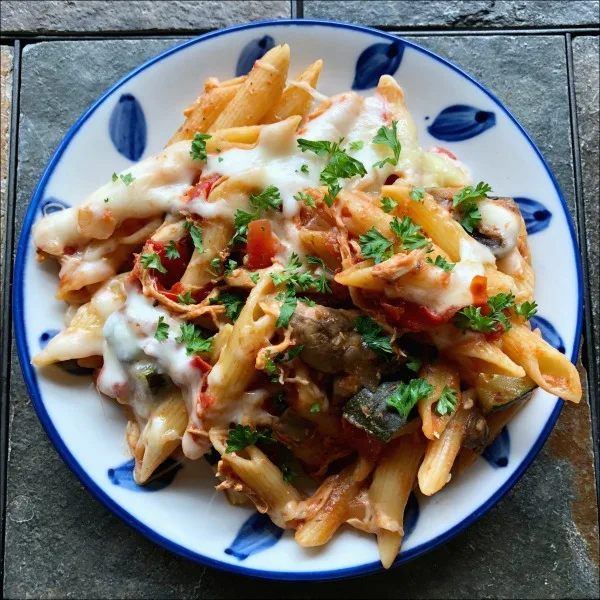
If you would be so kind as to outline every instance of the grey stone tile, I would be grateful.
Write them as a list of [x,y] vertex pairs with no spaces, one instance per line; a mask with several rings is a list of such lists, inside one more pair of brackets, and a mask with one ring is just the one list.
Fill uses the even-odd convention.
[[457,28],[511,28],[579,25],[595,25],[600,21],[598,1],[517,1],[511,0],[466,2],[462,1],[398,1],[392,0],[378,1],[349,0],[338,2],[331,2],[327,0],[304,0],[304,17],[330,19],[365,25],[393,27],[404,30],[411,28],[446,27]]
[[[551,440],[520,482],[491,512],[446,545],[394,571],[344,582],[320,583],[284,583],[253,581],[188,562],[152,544],[117,519],[88,494],[56,454],[37,420],[14,355],[11,380],[9,476],[4,587],[6,597],[63,598],[364,598],[496,597],[519,598],[592,598],[598,594],[597,541],[588,418],[587,406],[566,407]],[[145,59],[176,42],[175,41],[43,42],[26,48],[23,56],[17,211],[18,229],[33,189],[51,153],[80,113],[111,83]],[[538,141],[551,138],[544,150],[554,162],[563,186],[573,186],[568,166],[561,172],[559,163],[570,155],[563,142],[570,137],[563,107],[568,102],[563,87],[564,53],[551,39],[500,38],[486,50],[477,37],[460,40],[420,40],[436,50],[447,54],[501,94]],[[530,105],[510,90],[528,89],[531,85]],[[549,113],[557,130],[554,134],[547,122]],[[520,52],[513,46],[528,43]],[[499,69],[503,77],[492,75]]]
[[4,261],[5,206],[7,190],[10,137],[12,95],[13,61],[13,48],[8,46],[2,46],[0,49],[0,297],[2,297],[3,278],[2,277]]
[[68,33],[79,32],[97,34],[105,32],[153,32],[160,31],[193,33],[199,30],[219,28],[258,20],[291,18],[291,4],[289,0],[242,0],[228,1],[204,0],[157,2],[146,0],[116,2],[108,0],[90,2],[79,0],[67,2],[51,0],[35,1],[3,1],[0,22],[3,33]]
[[600,240],[599,228],[600,224],[600,158],[599,154],[600,134],[599,96],[600,92],[599,69],[599,39],[595,37],[578,37],[573,40],[573,54],[578,125],[582,168],[588,263],[589,280],[593,307],[596,356],[600,357]]

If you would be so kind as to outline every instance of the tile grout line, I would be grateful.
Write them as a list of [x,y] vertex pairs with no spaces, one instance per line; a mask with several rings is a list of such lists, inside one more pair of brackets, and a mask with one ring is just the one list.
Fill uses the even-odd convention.
[[2,338],[0,342],[0,380],[2,384],[0,391],[0,587],[4,580],[4,552],[5,548],[8,456],[9,441],[8,437],[9,423],[9,392],[11,365],[10,356],[12,335],[12,281],[13,259],[15,232],[16,185],[17,175],[17,151],[20,97],[21,62],[21,42],[17,39],[14,44],[13,67],[13,78],[10,131],[9,164],[6,213],[5,218],[6,223],[5,252],[5,263],[3,269],[3,280],[2,317],[3,321]]
[[600,435],[598,423],[600,412],[598,393],[597,365],[595,353],[593,318],[589,282],[586,225],[578,125],[576,92],[575,91],[572,39],[570,34],[565,35],[565,45],[571,129],[571,135],[576,203],[576,217],[578,229],[578,239],[582,262],[582,267],[584,283],[584,304],[585,326],[584,335],[585,341],[583,349],[587,355],[586,367],[588,384],[588,399],[590,407],[592,431],[592,441],[594,457],[597,504],[600,510],[600,454],[599,439]]
[[[595,36],[600,35],[600,29],[595,26],[556,28],[541,27],[537,28],[505,28],[489,29],[449,28],[445,26],[436,26],[429,28],[400,29],[396,26],[380,25],[370,25],[369,27],[397,35],[428,36],[465,35],[488,36],[513,35],[519,36],[540,35],[550,35],[563,36],[567,34]],[[1,42],[8,45],[17,40],[23,45],[34,42],[49,41],[67,41],[149,39],[169,39],[190,38],[216,30],[213,28],[190,31],[149,31],[140,33],[133,31],[119,31],[107,32],[97,35],[80,32],[33,34],[22,33],[6,34]],[[304,7],[303,0],[296,0],[294,16],[294,4],[291,4],[291,18],[304,19]]]

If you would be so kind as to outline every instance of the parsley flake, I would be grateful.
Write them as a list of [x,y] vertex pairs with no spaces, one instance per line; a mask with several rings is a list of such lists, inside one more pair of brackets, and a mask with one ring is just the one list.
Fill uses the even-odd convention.
[[429,256],[425,258],[425,262],[426,262],[442,269],[447,272],[451,271],[455,267],[455,263],[448,263],[445,258],[439,255],[433,261]]
[[419,188],[415,187],[409,192],[409,196],[413,201],[418,202],[422,202],[425,193],[425,189],[423,188]]
[[310,413],[319,413],[321,410],[320,406],[318,402],[315,402],[311,407],[309,410]]
[[395,392],[386,399],[386,404],[391,407],[395,408],[402,418],[407,419],[412,409],[419,400],[427,398],[434,387],[424,379],[413,379],[407,384],[401,382]]
[[190,156],[191,156],[193,160],[207,161],[206,144],[206,140],[210,139],[213,136],[199,132],[195,134],[191,144]]
[[129,185],[133,182],[136,178],[131,175],[131,173],[126,173],[128,174],[120,175],[119,177],[124,184],[128,186]]
[[118,180],[118,176],[114,171],[111,178],[113,183],[117,181]]
[[316,206],[315,202],[312,196],[305,192],[301,191],[292,197],[297,201],[304,203],[307,207],[315,208]]
[[186,345],[186,353],[188,356],[199,353],[209,353],[212,347],[213,337],[206,339],[202,337],[201,332],[193,323],[181,323],[180,326],[181,335],[174,339],[178,342]]
[[309,168],[307,164],[303,164],[300,169],[301,172],[305,174],[309,174]]
[[461,224],[468,233],[472,233],[481,219],[481,215],[478,207],[475,202],[469,202],[462,207],[462,215]]
[[443,416],[452,414],[455,410],[456,406],[458,402],[458,398],[457,391],[450,387],[451,386],[446,385],[443,390],[436,404],[436,409],[435,409],[438,414]]
[[165,248],[165,254],[167,259],[175,259],[180,258],[180,254],[178,250],[177,246],[174,240],[170,240],[168,245]]
[[372,141],[373,144],[385,145],[392,149],[393,157],[388,157],[375,163],[373,167],[383,168],[384,165],[388,163],[395,166],[398,162],[401,150],[401,145],[397,137],[397,122],[392,120],[391,128],[383,126],[378,130],[377,134]]
[[292,289],[288,289],[285,295],[276,324],[276,327],[282,327],[287,328],[297,305],[297,299],[294,291],[292,287]]
[[148,254],[143,254],[140,256],[140,260],[143,266],[147,269],[155,269],[163,274],[167,273],[167,269],[162,265],[160,257],[157,253],[150,253]]
[[246,301],[235,294],[227,292],[219,295],[220,296],[210,298],[210,304],[220,304],[226,307],[226,315],[234,322],[237,320]]
[[169,324],[164,321],[164,316],[160,316],[158,321],[154,335],[154,338],[160,342],[165,341],[168,337],[169,328]]
[[381,206],[382,210],[386,213],[390,213],[396,206],[397,208],[397,202],[392,199],[391,197],[385,196],[381,198]]
[[417,372],[419,371],[422,365],[422,360],[416,356],[408,355],[407,358],[405,365],[408,369],[416,373]]
[[524,301],[521,305],[515,305],[514,310],[516,315],[522,317],[527,320],[534,316],[538,311],[537,303],[535,302]]
[[356,150],[354,151],[361,150],[364,146],[364,141],[360,140],[350,142],[349,147],[352,150]]
[[220,275],[221,269],[221,259],[218,257],[214,257],[210,262],[209,266],[213,273],[217,275]]
[[261,275],[257,272],[252,272],[248,274],[250,279],[255,285],[258,283],[260,276]]
[[487,183],[479,182],[476,187],[470,186],[466,186],[453,196],[453,207],[456,207],[466,200],[471,199],[478,199],[487,197],[487,193],[492,191],[492,188]]
[[183,294],[178,294],[177,297],[178,303],[185,305],[188,305],[195,304],[195,299],[194,299],[189,291],[188,291]]
[[229,276],[238,266],[237,262],[236,261],[232,259],[228,259],[225,267],[224,274],[225,277]]
[[391,337],[383,333],[383,328],[377,322],[366,316],[362,316],[354,321],[354,329],[361,335],[366,346],[379,354],[390,354],[394,352],[391,344]]
[[191,238],[195,248],[198,252],[200,254],[204,253],[203,244],[202,233],[200,228],[196,225],[188,221],[186,221],[183,226],[189,231]]
[[226,454],[234,452],[238,452],[250,446],[254,445],[260,441],[266,443],[275,443],[275,440],[272,438],[270,429],[265,429],[261,431],[257,430],[253,430],[247,425],[242,425],[238,424],[235,428],[228,431],[229,435],[227,441]]
[[386,238],[373,226],[368,232],[359,236],[359,243],[361,247],[361,254],[366,259],[372,258],[375,262],[377,264],[390,258],[392,254],[392,250],[393,242]]
[[390,224],[390,228],[401,241],[403,249],[413,250],[427,246],[431,243],[423,234],[419,233],[421,226],[414,224],[410,217],[404,216],[400,222],[396,216]]

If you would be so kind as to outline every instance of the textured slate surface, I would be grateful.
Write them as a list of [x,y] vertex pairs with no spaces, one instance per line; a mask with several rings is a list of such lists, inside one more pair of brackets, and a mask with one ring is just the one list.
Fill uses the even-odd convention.
[[[0,49],[0,273],[1,275],[4,262],[4,252],[5,206],[7,189],[8,173],[8,164],[10,136],[10,115],[12,95],[12,89],[13,47],[3,46]],[[2,295],[3,278],[0,274],[0,298]]]
[[399,29],[439,27],[443,26],[459,28],[511,28],[578,25],[597,25],[599,21],[599,1],[516,1],[512,0],[463,2],[438,0],[425,2],[419,1],[396,1],[392,0],[368,2],[353,0],[334,2],[326,0],[304,0],[304,17],[330,19],[365,25],[395,27]]
[[15,1],[3,1],[0,20],[1,29],[5,33],[19,33],[34,34],[76,32],[98,33],[117,32],[142,32],[162,31],[194,33],[198,30],[224,27],[258,20],[289,18],[291,14],[291,3],[287,0],[242,0],[229,1],[204,0],[157,2],[146,0],[117,2],[106,0],[89,2],[80,0],[67,2],[51,0],[33,2]]
[[[180,559],[145,540],[96,502],[62,463],[39,425],[13,356],[11,388],[10,451],[4,590],[7,597],[82,598],[247,598],[476,597],[595,597],[598,583],[597,561],[598,551],[588,407],[566,407],[545,449],[513,491],[485,517],[445,546],[394,571],[345,582],[310,584],[261,582],[227,574]],[[46,161],[71,124],[91,101],[129,69],[176,41],[51,42],[27,47],[23,55],[17,220],[20,227],[27,202]],[[501,36],[486,43],[480,38],[420,39],[423,44],[448,55],[499,93],[534,135],[555,168],[564,189],[572,197],[572,172],[565,140],[570,140],[563,38],[513,38]],[[529,89],[529,100],[518,98],[517,89]],[[77,85],[78,94],[69,93]]]
[[599,86],[599,37],[578,37],[573,40],[573,52],[578,126],[582,167],[589,277],[593,306],[596,356],[600,358],[600,277],[599,273],[600,253],[600,178],[599,169],[600,160],[599,151],[600,141]]

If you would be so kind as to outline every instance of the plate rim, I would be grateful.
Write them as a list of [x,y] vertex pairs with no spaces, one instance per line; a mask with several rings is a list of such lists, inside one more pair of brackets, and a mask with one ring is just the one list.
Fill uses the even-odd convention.
[[[526,139],[548,174],[560,201],[571,237],[577,276],[577,302],[578,312],[570,361],[575,363],[579,351],[583,314],[583,282],[581,258],[574,224],[561,189],[553,173],[539,149],[525,129],[493,92],[453,63],[419,44],[400,36],[368,27],[343,22],[317,19],[282,19],[260,21],[233,26],[206,33],[185,41],[154,56],[129,72],[106,90],[83,112],[63,138],[46,165],[29,203],[21,229],[15,258],[12,297],[15,340],[20,366],[29,395],[39,420],[59,455],[92,496],[133,529],[155,543],[183,557],[220,570],[264,579],[317,581],[355,577],[383,570],[379,561],[339,569],[316,571],[274,571],[251,568],[218,560],[189,549],[163,536],[131,514],[99,487],[71,453],[51,421],[38,386],[36,370],[31,364],[24,317],[24,278],[32,226],[47,183],[64,152],[81,127],[102,103],[128,81],[149,67],[169,56],[203,41],[247,29],[296,26],[319,26],[352,30],[390,41],[397,40],[452,69],[484,92],[509,119]],[[441,545],[471,525],[496,504],[516,483],[537,456],[554,426],[565,401],[557,398],[554,407],[537,439],[516,469],[494,494],[456,525],[430,540],[399,555],[393,563],[394,567],[420,556]]]

